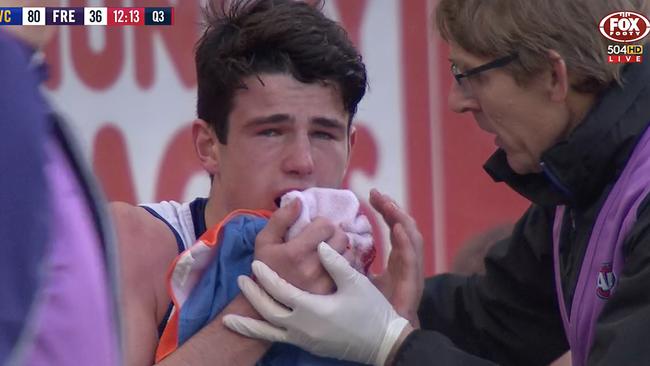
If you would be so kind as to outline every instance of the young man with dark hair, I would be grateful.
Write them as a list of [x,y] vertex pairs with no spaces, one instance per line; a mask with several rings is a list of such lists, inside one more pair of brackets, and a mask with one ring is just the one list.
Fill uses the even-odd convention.
[[[326,220],[314,220],[297,238],[284,243],[283,236],[300,212],[300,206],[292,205],[278,210],[279,198],[288,191],[317,187],[337,188],[341,185],[355,140],[354,128],[351,123],[358,104],[366,91],[366,72],[360,56],[342,28],[319,11],[319,7],[289,0],[232,1],[226,9],[210,6],[207,27],[196,48],[196,64],[198,84],[197,119],[193,125],[193,142],[200,162],[212,179],[209,197],[197,199],[189,203],[163,202],[140,207],[119,203],[112,205],[121,246],[123,300],[126,334],[126,352],[129,365],[152,365],[159,335],[172,311],[166,284],[166,273],[173,259],[196,240],[204,231],[222,220],[230,212],[236,209],[256,209],[277,210],[256,240],[255,257],[263,260],[305,289],[319,293],[330,292],[334,285],[319,263],[315,249],[318,243],[325,240],[342,253],[347,245],[346,234]],[[244,337],[225,329],[220,317],[229,313],[257,316],[243,296],[237,296],[219,316],[159,364],[225,365],[254,364],[265,353],[270,343]],[[388,200],[384,196],[376,202]]]
[[[485,259],[486,274],[478,276],[439,275],[426,280],[418,315],[423,329],[412,330],[397,317],[386,300],[376,295],[368,281],[355,275],[336,253],[322,246],[323,260],[338,284],[355,283],[332,295],[314,296],[286,285],[262,263],[252,263],[257,279],[272,296],[291,307],[291,311],[276,306],[244,277],[246,295],[270,323],[251,322],[234,316],[224,319],[233,329],[259,338],[287,341],[319,354],[384,365],[386,358],[376,357],[377,350],[395,352],[392,365],[440,364],[445,365],[546,365],[570,348],[573,365],[645,365],[650,358],[646,337],[650,326],[650,148],[650,63],[609,64],[606,47],[612,42],[600,33],[599,24],[611,14],[618,13],[621,24],[646,23],[650,8],[648,0],[493,0],[440,0],[435,14],[440,35],[449,45],[452,80],[448,104],[456,113],[471,113],[481,129],[494,136],[497,149],[484,166],[495,181],[502,181],[532,202],[530,207],[516,224],[510,238],[496,244]],[[402,329],[402,338],[371,337],[361,325],[376,322],[383,319],[383,326],[373,325],[373,333],[388,334]],[[309,329],[322,329],[315,337],[297,337]],[[638,36],[642,38],[644,26],[640,26]]]

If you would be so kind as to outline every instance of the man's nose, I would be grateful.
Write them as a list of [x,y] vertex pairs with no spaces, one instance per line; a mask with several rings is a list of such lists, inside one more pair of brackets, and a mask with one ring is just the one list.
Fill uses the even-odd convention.
[[310,175],[313,173],[314,165],[312,150],[312,145],[308,135],[298,134],[289,144],[285,150],[285,156],[283,164],[283,169],[286,173],[302,177]]

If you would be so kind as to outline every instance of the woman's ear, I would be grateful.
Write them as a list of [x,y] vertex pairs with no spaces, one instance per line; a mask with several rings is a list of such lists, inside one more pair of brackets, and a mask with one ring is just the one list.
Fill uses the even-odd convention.
[[218,140],[214,131],[203,119],[197,119],[192,124],[192,136],[194,148],[197,156],[203,168],[212,176],[217,175],[219,170],[219,157]]
[[561,55],[556,50],[549,50],[547,53],[551,67],[550,92],[551,100],[558,102],[564,101],[567,98],[570,85],[570,82],[568,77],[566,65]]

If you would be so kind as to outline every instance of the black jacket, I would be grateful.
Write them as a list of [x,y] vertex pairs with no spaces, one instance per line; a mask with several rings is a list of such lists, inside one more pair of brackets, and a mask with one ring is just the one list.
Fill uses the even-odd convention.
[[[552,228],[556,204],[567,205],[567,213],[561,230],[560,263],[563,290],[566,302],[570,306],[585,250],[596,218],[603,203],[640,137],[650,122],[650,65],[646,63],[627,65],[623,75],[623,87],[616,85],[604,92],[581,124],[574,130],[569,138],[545,152],[541,159],[547,174],[518,175],[509,168],[503,150],[498,150],[488,161],[484,168],[497,182],[502,180],[533,203],[516,225],[511,237],[495,245],[486,258],[486,275],[469,277],[445,274],[427,279],[419,313],[423,330],[414,331],[406,340],[395,358],[395,365],[439,364],[444,365],[489,365],[493,362],[503,365],[547,365],[568,349],[555,291],[553,260]],[[623,244],[624,266],[619,278],[616,291],[605,306],[597,322],[595,340],[588,357],[588,365],[638,365],[650,363],[650,349],[647,336],[650,332],[650,201],[647,196],[637,210],[637,221]]]

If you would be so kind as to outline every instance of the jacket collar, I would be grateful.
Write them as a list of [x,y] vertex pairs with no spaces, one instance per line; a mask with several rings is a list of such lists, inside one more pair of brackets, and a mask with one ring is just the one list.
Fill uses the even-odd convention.
[[545,206],[564,204],[578,207],[590,203],[601,194],[606,185],[619,175],[639,138],[650,121],[650,66],[647,62],[627,65],[624,70],[622,86],[615,83],[601,95],[586,116],[566,140],[555,145],[542,154],[541,162],[543,173],[520,175],[514,172],[508,165],[505,152],[500,148],[487,161],[483,167],[496,182],[503,181],[516,191],[534,203]]

